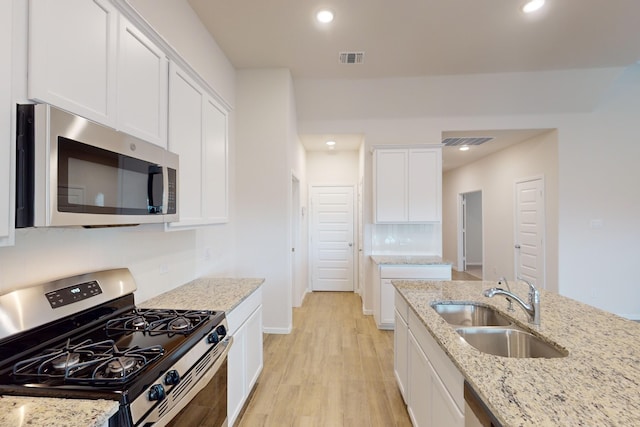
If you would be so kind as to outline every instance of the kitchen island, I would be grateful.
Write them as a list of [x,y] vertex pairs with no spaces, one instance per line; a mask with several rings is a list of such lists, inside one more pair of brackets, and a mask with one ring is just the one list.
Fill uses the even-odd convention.
[[[612,314],[551,292],[541,291],[541,323],[539,327],[530,326],[523,310],[516,306],[514,312],[507,312],[507,300],[502,297],[487,298],[482,295],[482,290],[497,286],[497,282],[429,281],[398,281],[392,281],[399,294],[480,399],[496,420],[504,426],[617,426],[640,425],[640,325]],[[494,307],[512,319],[521,328],[531,330],[544,340],[567,351],[569,356],[561,358],[506,358],[480,352],[462,340],[453,326],[448,324],[430,305],[437,301],[479,302]],[[526,299],[527,287],[524,283],[511,284],[512,291]]]
[[[95,427],[106,426],[110,417],[118,411],[118,401],[106,400],[69,399],[21,396],[0,395],[0,427],[42,426],[53,427]],[[195,280],[137,305],[141,307],[150,308],[193,309],[219,310],[228,313],[239,307],[259,289],[265,279],[223,278],[204,277]]]

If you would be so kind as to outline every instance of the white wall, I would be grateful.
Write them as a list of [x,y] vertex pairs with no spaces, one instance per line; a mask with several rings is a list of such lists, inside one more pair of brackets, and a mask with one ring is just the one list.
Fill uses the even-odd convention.
[[307,153],[307,179],[310,185],[348,185],[356,187],[359,179],[359,151],[341,151],[327,150],[325,151],[311,151]]
[[[346,81],[308,80],[295,82],[300,133],[364,133],[368,145],[396,140],[411,143],[439,142],[443,131],[497,129],[557,129],[559,158],[558,173],[558,289],[562,294],[628,317],[640,318],[640,289],[633,281],[640,237],[640,199],[633,196],[640,177],[638,163],[640,146],[637,119],[640,115],[640,63],[624,69],[574,70],[564,72],[522,73],[474,76],[409,79],[400,83],[374,80],[362,82],[345,92]],[[411,112],[394,90],[396,85],[411,87],[412,83],[415,90],[411,97],[405,97],[416,110]],[[364,220],[371,225],[371,192],[366,191]],[[373,106],[370,97],[376,94],[389,94],[389,102],[380,97]],[[589,228],[592,219],[603,220],[603,228]],[[345,104],[353,106],[353,112],[335,108]],[[370,185],[370,168],[367,164],[365,182]]]
[[236,141],[237,223],[238,274],[247,277],[264,277],[263,293],[264,309],[263,317],[265,332],[288,333],[292,326],[292,300],[290,236],[291,195],[292,147],[292,89],[291,75],[287,69],[271,69],[267,70],[239,70],[237,76],[237,88],[236,99],[238,124]]
[[558,253],[557,249],[558,223],[558,149],[557,132],[551,131],[500,151],[463,167],[446,172],[443,176],[443,240],[444,258],[457,261],[458,247],[458,194],[481,190],[484,244],[484,263],[483,274],[485,280],[496,280],[503,275],[511,280],[514,276],[514,240],[515,182],[520,179],[538,176],[543,176],[545,182],[546,256],[547,261],[545,279],[546,289],[558,291]]
[[[204,274],[227,276],[235,274],[235,259],[233,213],[234,136],[232,119],[230,125],[230,139],[229,144],[232,158],[230,163],[231,185],[230,210],[232,221],[228,224],[187,231],[165,232],[161,225],[145,225],[129,228],[85,229],[40,229],[20,230],[16,231],[15,246],[0,248],[0,292],[53,278],[93,270],[115,267],[127,267],[131,269],[138,286],[135,298],[140,301],[175,287]],[[232,106],[235,101],[235,71],[193,13],[186,1],[180,0],[145,1],[133,0],[132,2],[172,45],[199,71],[212,87],[218,88]],[[15,89],[14,97],[18,103],[26,99],[26,84],[18,84]],[[211,259],[205,259],[206,248],[211,252]],[[26,64],[19,64],[17,68],[26,68]],[[10,59],[5,57],[0,59],[5,62]]]

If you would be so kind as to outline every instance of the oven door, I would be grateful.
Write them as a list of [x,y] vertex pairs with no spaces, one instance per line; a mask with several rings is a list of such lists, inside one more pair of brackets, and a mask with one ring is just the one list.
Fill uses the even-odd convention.
[[[191,426],[195,427],[202,426],[227,427],[227,358],[233,339],[230,335],[219,343],[225,347],[212,365],[208,369],[198,372],[198,364],[192,369],[191,380],[186,387],[178,391],[182,394],[178,403],[156,420],[148,419],[143,419],[138,425],[146,427],[162,427],[167,426],[174,427]],[[178,387],[169,393],[176,392]],[[183,379],[181,382],[188,382]]]

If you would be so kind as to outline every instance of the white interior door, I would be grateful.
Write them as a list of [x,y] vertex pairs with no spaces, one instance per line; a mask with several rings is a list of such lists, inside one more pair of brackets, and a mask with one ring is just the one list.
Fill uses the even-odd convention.
[[516,195],[515,242],[514,246],[515,252],[515,276],[528,280],[540,288],[545,288],[544,276],[545,257],[544,246],[544,186],[542,177],[529,180],[524,180],[516,183]]
[[350,186],[313,186],[311,190],[311,233],[312,291],[354,291],[354,189]]

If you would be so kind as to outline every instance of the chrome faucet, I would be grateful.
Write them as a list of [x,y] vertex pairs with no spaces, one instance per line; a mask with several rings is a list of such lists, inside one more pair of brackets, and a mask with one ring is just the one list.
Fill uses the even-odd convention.
[[[503,283],[507,286],[507,290],[511,293],[511,290],[508,282],[505,276],[498,278],[498,285],[502,285]],[[515,309],[513,307],[513,303],[511,298],[507,297],[506,298],[508,302],[508,306],[507,310],[514,313]]]
[[507,291],[501,288],[491,288],[484,291],[483,295],[490,298],[496,295],[504,295],[508,300],[511,299],[515,300],[527,314],[529,319],[529,323],[539,326],[540,324],[540,293],[532,283],[519,277],[518,279],[526,283],[529,287],[529,291],[528,296],[529,302],[525,303],[522,299],[510,291]]

